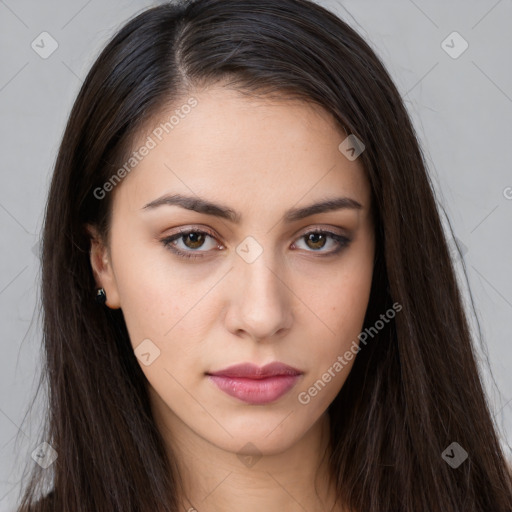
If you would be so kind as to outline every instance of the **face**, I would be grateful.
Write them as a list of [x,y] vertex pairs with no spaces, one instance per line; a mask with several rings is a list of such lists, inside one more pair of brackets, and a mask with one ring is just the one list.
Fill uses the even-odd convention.
[[374,236],[370,213],[370,189],[359,159],[350,160],[337,148],[347,135],[338,129],[330,115],[316,106],[296,101],[255,99],[219,86],[194,94],[195,106],[183,109],[169,133],[157,128],[174,113],[164,112],[134,147],[134,152],[144,144],[150,149],[114,189],[112,222],[108,245],[94,240],[91,260],[98,285],[105,287],[108,307],[122,309],[133,348],[147,380],[153,410],[177,436],[187,432],[225,450],[236,452],[248,442],[256,446],[261,453],[278,453],[303,437],[323,416],[345,381],[354,362],[343,354],[355,348],[368,304],[374,259]]

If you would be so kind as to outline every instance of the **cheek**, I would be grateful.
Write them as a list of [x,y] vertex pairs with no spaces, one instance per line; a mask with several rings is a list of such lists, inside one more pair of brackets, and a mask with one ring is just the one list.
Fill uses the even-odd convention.
[[[316,340],[306,352],[309,356],[310,365],[314,367],[314,377],[317,378],[331,367],[337,361],[338,356],[342,356],[352,348],[356,350],[359,343],[358,336],[362,330],[369,297],[369,284],[357,281],[358,286],[350,286],[350,281],[346,280],[341,292],[332,295],[328,294],[324,297],[324,307],[318,307],[319,315],[323,322],[316,322],[316,332],[311,332],[310,337]],[[353,358],[345,363],[343,373],[348,373],[353,363]]]
[[[207,367],[206,354],[212,355],[212,350],[206,351],[205,346],[209,338],[208,334],[217,318],[217,313],[212,305],[217,304],[215,285],[219,278],[206,267],[190,265],[193,270],[185,269],[183,264],[177,264],[166,250],[148,244],[144,247],[133,244],[131,250],[124,255],[118,255],[116,261],[116,278],[122,305],[123,314],[131,342],[143,370],[150,381],[158,388],[158,380],[163,378],[169,386],[169,373],[180,381],[196,378],[196,374],[190,376],[186,373],[190,367],[203,368]],[[149,367],[144,365],[138,354],[147,352],[159,355]]]
[[309,373],[299,391],[306,393],[299,402],[305,405],[307,401],[311,408],[320,410],[328,405],[335,397],[345,382],[357,356],[359,341],[358,336],[362,330],[369,299],[373,271],[373,257],[371,252],[362,254],[354,252],[338,270],[330,273],[330,278],[323,294],[310,295],[308,304],[319,320],[315,319],[314,329],[310,331],[309,339],[314,341],[309,343],[305,339],[304,353],[308,359]]
[[[329,300],[327,315],[329,325],[337,338],[346,339],[347,336],[353,337],[359,334],[363,324],[369,299],[371,284],[371,269],[368,271],[347,273],[340,277],[336,285],[333,289],[326,300]],[[336,288],[337,293],[333,292]]]
[[317,322],[323,333],[323,339],[333,341],[325,344],[330,353],[334,349],[341,350],[346,344],[351,342],[361,332],[369,300],[373,273],[373,262],[372,253],[366,252],[355,252],[334,270],[330,271],[328,276],[323,279],[323,293],[308,294],[308,304],[310,308],[322,322]]
[[170,338],[174,325],[192,307],[192,303],[196,294],[186,283],[170,260],[165,250],[151,244],[138,242],[134,239],[132,244],[125,244],[131,248],[125,251],[119,246],[113,256],[115,263],[115,275],[123,314],[132,343],[135,347],[145,338],[153,339],[159,344]]

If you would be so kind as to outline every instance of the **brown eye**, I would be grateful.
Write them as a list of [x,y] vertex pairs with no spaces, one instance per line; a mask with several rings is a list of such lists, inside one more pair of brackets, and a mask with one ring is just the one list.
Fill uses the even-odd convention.
[[[306,246],[307,252],[317,252],[326,256],[336,254],[349,245],[351,240],[344,236],[324,230],[315,230],[304,234],[298,241],[304,241],[304,245]],[[332,250],[321,250],[330,246]]]
[[[191,249],[196,249],[201,247],[204,242],[205,238],[205,234],[201,232],[191,232],[182,236],[182,239],[187,247]],[[188,242],[189,239],[190,245]]]
[[[216,239],[213,234],[200,230],[182,230],[178,233],[170,236],[162,240],[163,246],[180,256],[190,258],[199,258],[204,257],[204,253],[209,253],[211,248],[212,249],[221,245],[215,243]],[[208,247],[208,242],[211,238],[210,247]]]
[[307,235],[305,235],[306,242],[310,248],[315,249],[320,249],[324,247],[327,239],[326,238],[325,234],[321,233],[311,233]]

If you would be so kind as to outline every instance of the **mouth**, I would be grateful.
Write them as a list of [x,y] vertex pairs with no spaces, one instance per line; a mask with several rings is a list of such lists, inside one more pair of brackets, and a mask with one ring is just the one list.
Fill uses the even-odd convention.
[[251,363],[246,363],[235,365],[219,371],[205,374],[223,392],[246,403],[257,405],[272,403],[280,398],[293,388],[304,372],[279,362],[274,362],[261,367],[257,366]]

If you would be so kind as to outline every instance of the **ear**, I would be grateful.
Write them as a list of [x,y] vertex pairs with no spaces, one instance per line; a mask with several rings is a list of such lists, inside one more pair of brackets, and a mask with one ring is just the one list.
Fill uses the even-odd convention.
[[116,281],[112,265],[108,248],[99,235],[97,229],[93,226],[88,224],[84,227],[89,234],[91,243],[90,248],[90,261],[96,283],[98,287],[104,288],[107,297],[105,305],[112,309],[120,309],[120,304],[119,295]]

